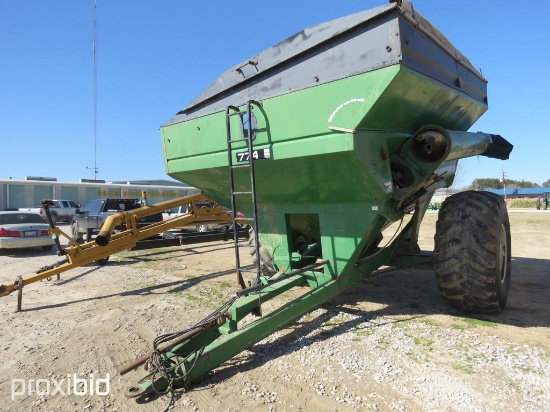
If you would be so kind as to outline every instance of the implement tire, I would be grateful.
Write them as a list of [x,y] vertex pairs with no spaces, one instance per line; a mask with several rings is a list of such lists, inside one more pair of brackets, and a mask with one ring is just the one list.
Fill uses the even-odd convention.
[[441,295],[453,306],[466,311],[484,313],[501,311],[505,305],[511,281],[511,241],[509,220],[506,207],[501,197],[489,192],[467,191],[452,195],[443,202],[436,225],[435,244],[433,256],[436,282]]
[[101,266],[102,266],[106,265],[109,261],[110,256],[107,256],[107,257],[99,259],[100,260],[95,261],[96,265]]
[[[259,254],[260,262],[261,276],[270,277],[274,275],[277,271],[273,265],[272,258],[264,247],[259,244]],[[255,244],[256,234],[254,228],[250,226],[249,233],[249,238],[248,242],[250,249],[250,254],[253,260],[253,264],[256,265],[257,264],[258,254],[255,249]]]

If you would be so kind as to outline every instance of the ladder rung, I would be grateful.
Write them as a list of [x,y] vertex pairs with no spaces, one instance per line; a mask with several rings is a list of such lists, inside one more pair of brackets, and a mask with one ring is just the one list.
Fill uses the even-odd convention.
[[248,269],[241,267],[237,269],[240,270],[238,271],[251,273],[255,273],[258,271],[255,269]]
[[243,114],[247,114],[247,111],[234,111],[227,114],[230,116],[239,115]]
[[[253,149],[253,138],[246,133],[232,135],[230,116],[252,117],[251,107],[251,103],[258,105],[258,103],[252,100],[247,103],[247,109],[243,110],[231,105],[226,107],[226,134],[227,148],[229,156],[230,188],[230,192],[232,203],[235,208],[236,196],[250,196],[246,199],[240,198],[239,199],[247,202],[249,199],[254,211],[256,207],[256,192],[254,180],[254,170],[253,163],[254,159],[252,155]],[[239,274],[241,285],[243,281],[242,273],[248,273],[254,275],[258,278],[261,273],[258,267],[254,267],[253,265],[241,266],[240,259],[240,252],[244,253],[242,247],[250,248],[250,242],[245,240],[239,239],[235,233],[234,240],[234,244],[237,264],[236,269]],[[235,191],[234,180],[234,170],[248,168],[250,176],[250,185],[243,186],[244,191]],[[253,217],[238,217],[234,209],[232,216],[232,221],[234,226],[240,225],[244,226],[246,225],[257,226],[257,218],[255,212]],[[246,160],[240,156],[234,161],[234,150],[243,155],[246,150],[251,156]],[[260,253],[257,249],[255,253]]]

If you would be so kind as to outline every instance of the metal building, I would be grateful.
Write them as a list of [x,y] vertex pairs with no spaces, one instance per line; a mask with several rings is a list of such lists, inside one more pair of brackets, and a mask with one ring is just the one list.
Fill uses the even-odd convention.
[[24,207],[38,207],[43,199],[59,199],[72,200],[81,205],[92,199],[109,197],[118,198],[142,198],[142,191],[146,192],[148,204],[150,204],[196,193],[200,191],[183,183],[166,180],[101,182],[83,179],[79,182],[60,182],[53,178],[28,177],[24,180],[0,179],[0,210],[18,209]]

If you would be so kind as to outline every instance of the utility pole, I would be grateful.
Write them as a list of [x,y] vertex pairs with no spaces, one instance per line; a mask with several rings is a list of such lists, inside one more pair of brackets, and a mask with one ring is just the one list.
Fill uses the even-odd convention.
[[93,127],[94,149],[94,167],[86,167],[86,169],[94,170],[94,180],[98,180],[98,176],[97,155],[97,102],[98,98],[97,87],[97,0],[94,0],[93,11]]
[[94,174],[94,180],[98,180],[97,177],[97,176],[99,169],[96,167],[88,167],[87,165],[86,169],[89,170],[93,170]]
[[502,176],[501,181],[503,184],[504,193],[504,197],[505,203],[507,199],[506,192],[506,185],[505,181],[506,175],[503,168],[502,169]]

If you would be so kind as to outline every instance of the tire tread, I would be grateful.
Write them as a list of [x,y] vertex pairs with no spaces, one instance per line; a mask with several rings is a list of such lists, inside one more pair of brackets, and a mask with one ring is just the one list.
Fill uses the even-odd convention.
[[[450,196],[443,202],[436,225],[434,256],[434,267],[437,285],[442,296],[454,306],[473,312],[493,312],[501,310],[506,300],[509,286],[509,272],[506,276],[506,283],[501,291],[495,273],[499,270],[497,261],[499,254],[500,230],[501,224],[505,225],[509,237],[509,223],[505,204],[499,196],[489,192],[466,191]],[[510,245],[508,240],[508,260],[510,257]]]

